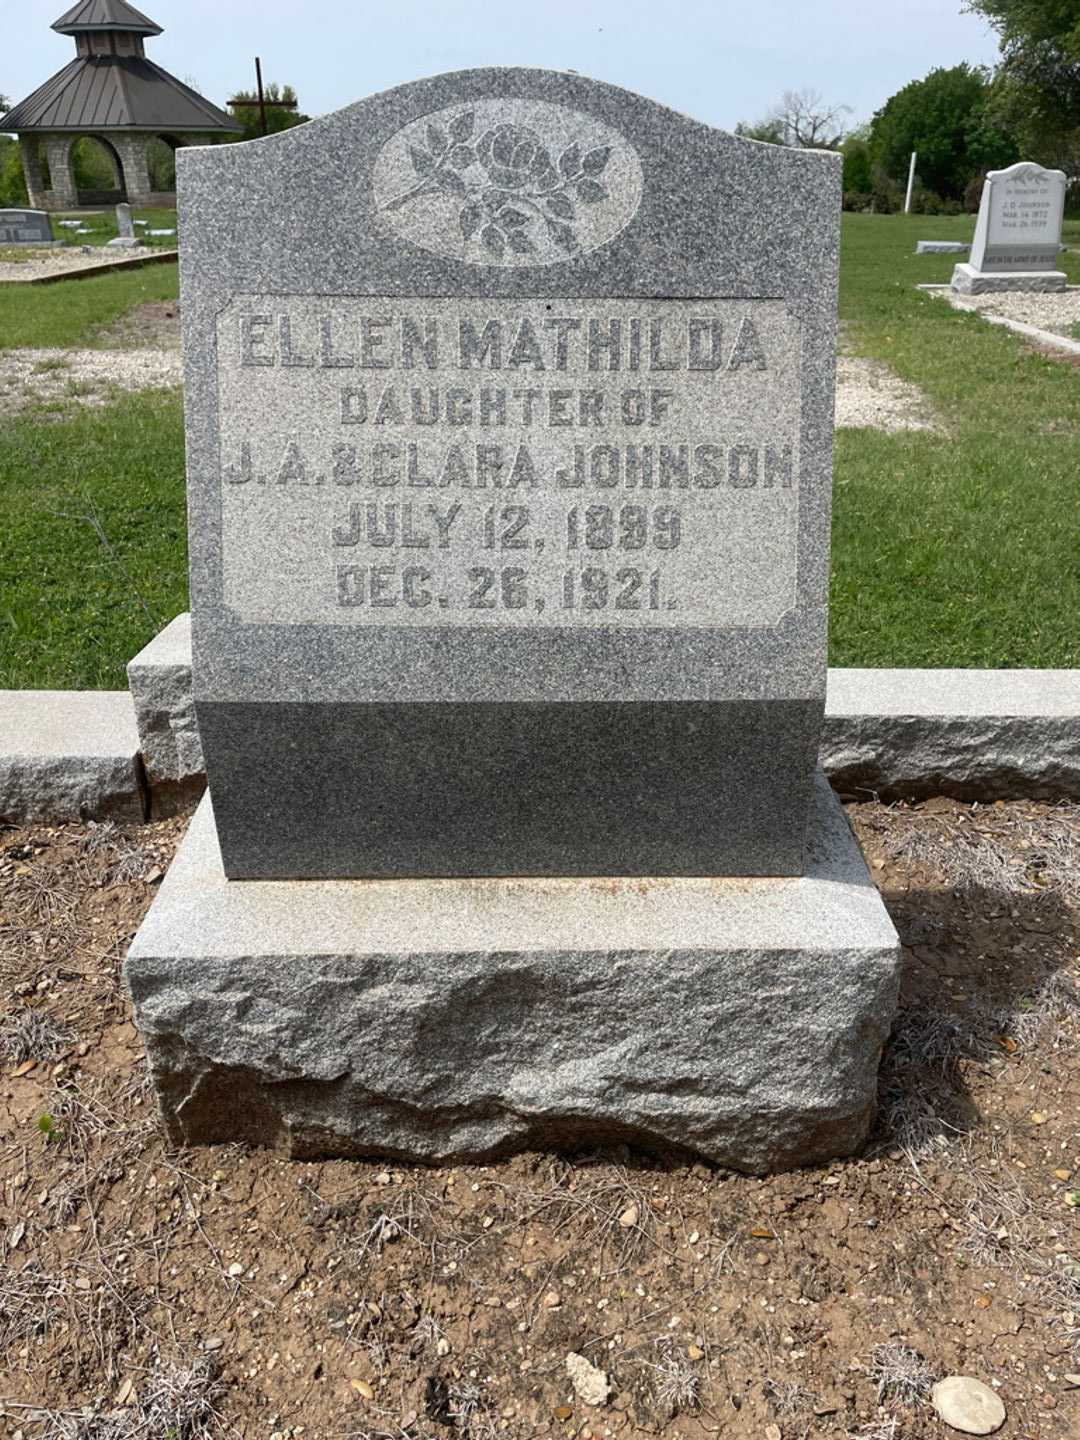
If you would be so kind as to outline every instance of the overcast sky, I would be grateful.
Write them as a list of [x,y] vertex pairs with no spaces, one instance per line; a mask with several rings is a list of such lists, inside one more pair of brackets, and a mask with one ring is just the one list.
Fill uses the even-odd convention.
[[[723,129],[762,116],[785,89],[815,88],[830,101],[852,106],[852,122],[867,119],[898,87],[938,66],[995,62],[995,35],[979,18],[961,12],[961,0],[629,0],[352,0],[146,0],[138,5],[166,31],[147,45],[149,56],[219,104],[237,89],[253,85],[253,55],[262,56],[264,79],[294,84],[305,112],[316,116],[397,84],[442,71],[492,64],[528,65],[577,71],[634,90]],[[48,29],[65,7],[64,0],[0,0],[0,91],[16,103],[59,69],[74,53],[73,40]]]

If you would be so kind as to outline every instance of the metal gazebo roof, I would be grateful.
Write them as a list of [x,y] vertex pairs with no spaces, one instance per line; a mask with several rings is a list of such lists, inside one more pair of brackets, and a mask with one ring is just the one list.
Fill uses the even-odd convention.
[[[241,132],[243,128],[234,118],[141,54],[143,37],[161,34],[161,27],[123,0],[79,0],[51,28],[76,37],[80,55],[0,118],[0,130],[25,133],[66,131]],[[87,53],[79,37],[104,30],[133,33],[135,53]]]
[[63,34],[75,34],[104,29],[133,31],[145,35],[160,35],[163,28],[122,0],[81,0],[51,25],[52,29]]
[[21,132],[113,129],[167,131],[241,131],[243,127],[229,115],[147,58],[77,58],[0,119],[0,129]]

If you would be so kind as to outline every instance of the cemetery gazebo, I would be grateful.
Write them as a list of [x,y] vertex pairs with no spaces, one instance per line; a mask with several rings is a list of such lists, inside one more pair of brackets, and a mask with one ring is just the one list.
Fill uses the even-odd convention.
[[[150,153],[156,139],[174,149],[186,144],[205,144],[243,131],[233,118],[144,56],[144,40],[162,33],[162,27],[123,0],[80,0],[51,26],[54,30],[75,38],[77,57],[0,119],[0,130],[17,132],[31,207],[53,210],[125,200],[134,205],[173,202],[173,194],[152,191]],[[79,191],[74,173],[73,146],[83,136],[97,141],[110,157],[115,178],[114,192]]]

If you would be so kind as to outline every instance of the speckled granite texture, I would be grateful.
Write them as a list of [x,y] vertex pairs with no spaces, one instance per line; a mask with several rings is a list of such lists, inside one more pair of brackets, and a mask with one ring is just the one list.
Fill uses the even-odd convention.
[[245,1142],[276,1146],[297,1157],[378,1154],[431,1162],[490,1158],[520,1149],[617,1143],[693,1152],[721,1164],[754,1172],[813,1163],[858,1149],[873,1119],[878,1060],[892,1020],[898,984],[899,942],[838,801],[818,778],[804,879],[559,879],[234,882],[225,880],[209,796],[204,800],[126,960],[125,973],[165,1121],[174,1144]]
[[[840,175],[838,156],[756,144],[715,131],[639,96],[571,74],[493,68],[433,77],[378,95],[291,132],[237,147],[186,148],[178,154],[196,709],[227,874],[240,876],[512,873],[794,873],[800,868],[824,696]],[[609,487],[611,458],[557,509],[549,470],[524,494],[534,511],[528,565],[539,573],[556,545],[567,549],[570,503],[614,505],[620,538],[588,551],[572,578],[575,624],[553,623],[565,593],[519,586],[508,516],[487,550],[481,502],[522,500],[512,489],[405,489],[364,446],[377,421],[402,448],[392,463],[445,476],[450,462],[408,449],[429,432],[401,425],[381,383],[447,390],[454,359],[428,374],[414,334],[411,372],[371,373],[396,355],[393,302],[430,300],[441,343],[454,336],[452,297],[484,301],[505,331],[499,375],[491,353],[467,380],[478,408],[480,386],[539,387],[553,428],[569,413],[564,463],[583,439],[615,444],[628,468],[630,444],[689,445],[693,479],[664,491]],[[525,308],[595,301],[597,322],[610,328],[605,299],[639,306],[639,331],[623,316],[621,371],[570,357],[571,411],[557,410],[558,354],[547,334],[544,373],[521,321]],[[429,521],[431,500],[461,500],[468,539],[445,552],[455,585],[476,565],[494,567],[497,614],[471,623],[463,586],[428,584],[443,551],[407,549],[405,500]],[[669,565],[653,539],[635,552],[623,505],[672,501],[686,512],[680,557]],[[365,550],[360,536],[369,503],[380,526],[398,525],[396,548]],[[384,560],[398,609],[373,610],[368,566]],[[492,436],[475,412],[460,432],[469,455]],[[664,592],[668,570],[699,579],[701,594]],[[249,431],[220,399],[246,395]],[[350,562],[338,599],[327,589],[343,556]],[[789,596],[778,608],[759,605],[758,587]],[[324,333],[311,296],[334,300]],[[697,302],[690,320],[663,308],[672,300]],[[364,384],[365,394],[330,406],[328,395]],[[333,446],[356,445],[360,471]],[[508,427],[509,455],[529,429]],[[605,393],[586,417],[586,387]],[[257,593],[258,569],[280,582]],[[798,339],[776,343],[781,323]]]

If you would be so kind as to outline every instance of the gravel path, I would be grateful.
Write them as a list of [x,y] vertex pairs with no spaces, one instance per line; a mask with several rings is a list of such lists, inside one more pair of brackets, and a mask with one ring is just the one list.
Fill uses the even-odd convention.
[[1061,292],[1048,293],[1005,292],[963,297],[964,308],[971,308],[1035,326],[1040,329],[1075,339],[1080,338],[1080,334],[1073,331],[1073,327],[1080,325],[1080,285]]
[[836,427],[868,427],[890,432],[910,430],[939,431],[942,427],[933,412],[929,400],[918,387],[899,378],[884,363],[841,353],[837,360]]
[[83,271],[135,258],[145,258],[163,253],[160,249],[149,246],[111,249],[105,246],[28,249],[24,258],[18,260],[0,259],[0,281],[28,282],[47,273]]
[[66,401],[93,407],[107,405],[118,392],[179,385],[182,379],[181,357],[177,351],[145,348],[134,350],[0,349],[0,415],[11,414],[35,404]]

